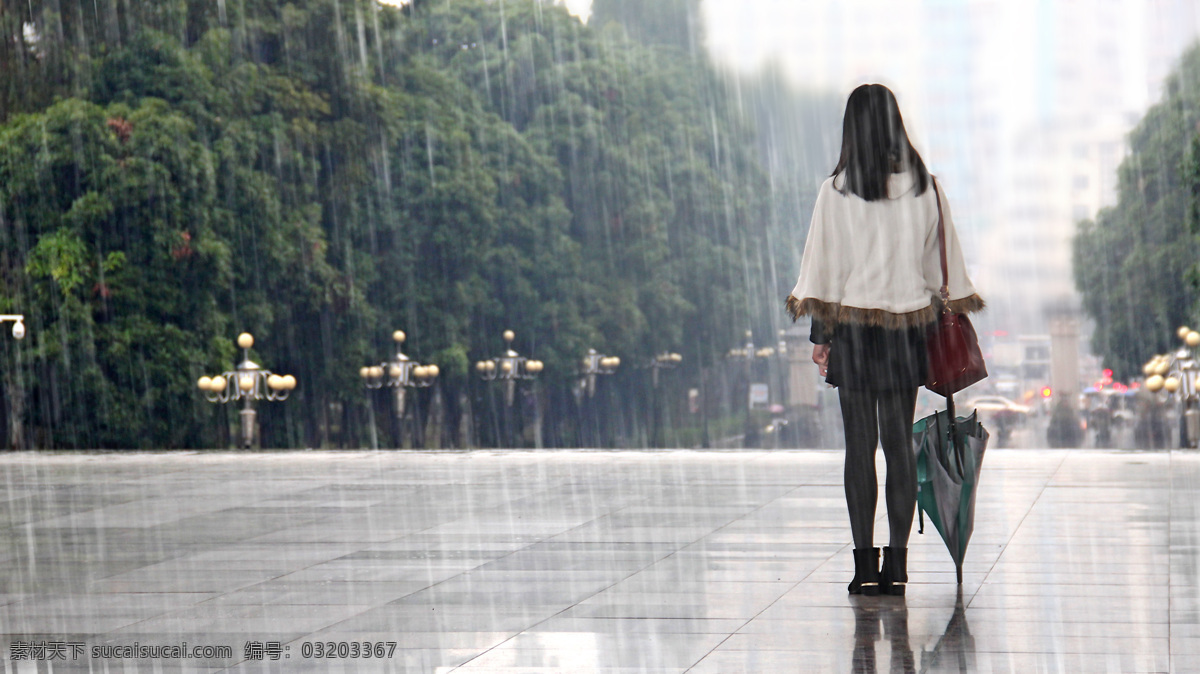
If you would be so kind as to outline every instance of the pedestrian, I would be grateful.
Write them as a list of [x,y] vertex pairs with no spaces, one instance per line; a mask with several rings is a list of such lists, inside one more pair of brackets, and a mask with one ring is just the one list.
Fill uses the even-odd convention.
[[[820,186],[804,250],[799,279],[785,306],[794,319],[807,314],[812,320],[813,359],[827,383],[838,388],[846,447],[844,485],[854,546],[855,575],[848,588],[850,593],[904,595],[907,581],[906,550],[916,503],[916,468],[912,431],[917,393],[926,378],[925,332],[945,305],[939,296],[942,279],[938,231],[940,204],[944,228],[950,310],[963,313],[981,311],[984,305],[967,274],[960,245],[944,195],[908,138],[894,94],[884,85],[870,84],[857,87],[848,98],[844,115],[841,153],[833,173]],[[880,570],[880,551],[872,542],[878,492],[875,460],[877,445],[882,444],[887,469],[885,493],[890,535]]]

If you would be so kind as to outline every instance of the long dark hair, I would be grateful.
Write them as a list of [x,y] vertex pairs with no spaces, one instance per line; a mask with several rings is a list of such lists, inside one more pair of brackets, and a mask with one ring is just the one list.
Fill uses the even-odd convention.
[[879,84],[866,84],[856,88],[849,96],[844,115],[841,154],[832,176],[844,175],[843,193],[848,191],[870,202],[888,197],[887,185],[890,174],[913,169],[917,182],[916,194],[923,194],[929,185],[930,175],[922,159],[910,142],[894,94],[886,87]]

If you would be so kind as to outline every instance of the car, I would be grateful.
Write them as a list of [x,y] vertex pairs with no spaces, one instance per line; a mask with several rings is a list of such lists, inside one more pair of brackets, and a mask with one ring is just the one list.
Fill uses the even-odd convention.
[[974,409],[983,414],[1007,412],[1022,418],[1028,415],[1031,410],[1029,406],[1023,405],[1001,396],[980,396],[968,401],[964,407],[966,409]]
[[977,397],[968,401],[965,406],[960,408],[965,413],[973,409],[978,415],[978,419],[991,426],[990,431],[995,439],[998,447],[1006,447],[1015,429],[1026,424],[1031,411],[1030,407],[1015,402],[1002,396],[991,395]]

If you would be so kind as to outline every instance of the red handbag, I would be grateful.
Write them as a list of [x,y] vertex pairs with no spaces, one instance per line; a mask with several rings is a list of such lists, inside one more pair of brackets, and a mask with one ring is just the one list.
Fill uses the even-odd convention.
[[938,236],[941,261],[942,283],[940,290],[942,310],[937,321],[930,325],[926,337],[928,372],[925,386],[929,390],[947,397],[987,377],[987,372],[974,328],[965,314],[951,312],[948,285],[948,270],[942,209],[937,184],[933,180],[933,185],[938,207]]

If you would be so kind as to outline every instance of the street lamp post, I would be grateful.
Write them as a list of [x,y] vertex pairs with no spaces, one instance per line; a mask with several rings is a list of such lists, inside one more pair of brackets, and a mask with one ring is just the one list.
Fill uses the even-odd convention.
[[478,361],[475,368],[483,381],[491,381],[499,379],[505,382],[505,403],[508,407],[513,404],[515,393],[516,380],[533,380],[543,369],[544,365],[541,361],[528,359],[520,355],[511,348],[511,344],[515,337],[515,333],[511,330],[504,330],[503,337],[508,347],[502,355],[491,359]]
[[664,352],[654,357],[650,362],[649,366],[652,370],[652,382],[655,389],[659,384],[659,371],[663,369],[672,369],[679,365],[682,360],[682,355],[672,352]]
[[209,402],[220,403],[243,401],[243,407],[239,414],[241,425],[240,445],[247,449],[252,446],[255,438],[256,416],[252,403],[257,400],[284,401],[296,386],[296,378],[291,375],[280,376],[269,371],[250,360],[249,349],[255,344],[251,333],[241,333],[237,339],[237,344],[243,351],[243,359],[234,369],[213,377],[203,376],[197,382]]
[[[753,426],[752,403],[754,364],[757,359],[769,359],[778,354],[782,355],[786,354],[787,346],[783,338],[784,332],[780,330],[778,346],[755,347],[752,337],[752,331],[746,329],[745,336],[747,341],[743,347],[731,349],[728,353],[728,357],[732,360],[744,362],[747,382],[746,411],[746,422],[745,427],[747,436],[752,437],[757,434],[757,430]],[[770,398],[768,385],[768,404]]]
[[773,356],[779,351],[786,351],[786,344],[782,338],[782,330],[780,341],[777,347],[769,346],[756,348],[752,338],[752,332],[748,329],[745,334],[747,341],[744,347],[731,349],[728,353],[728,356],[733,359],[744,359],[748,364],[753,362],[755,358],[768,358]]
[[[497,380],[503,381],[506,415],[510,414],[515,397],[516,381],[521,380],[534,380],[544,367],[542,361],[529,359],[519,355],[511,346],[516,334],[511,330],[504,330],[503,337],[507,346],[505,352],[500,356],[485,360],[481,360],[476,363],[476,370],[482,380],[486,382]],[[535,391],[535,446],[541,448],[541,417],[540,404],[537,400]]]
[[[9,405],[7,411],[11,413],[7,446],[13,448],[20,448],[23,444],[23,434],[20,427],[21,419],[23,415],[24,398],[15,391],[10,389],[7,393],[9,394]],[[12,333],[13,338],[19,341],[24,339],[26,335],[26,329],[24,323],[24,315],[18,314],[5,314],[0,316],[0,324],[7,322],[13,322]],[[20,389],[20,385],[14,385],[14,389]]]
[[772,357],[778,357],[771,369],[777,394],[777,401],[781,404],[786,406],[790,396],[787,372],[788,343],[785,330],[780,328],[777,332],[777,343],[771,354]]
[[597,376],[614,374],[620,363],[620,358],[614,356],[610,357],[599,353],[594,349],[589,349],[587,354],[582,360],[581,376],[576,391],[577,398],[582,399],[584,392],[589,399],[594,396]]
[[1195,448],[1200,446],[1200,397],[1197,390],[1197,380],[1200,375],[1200,365],[1197,361],[1194,349],[1200,345],[1200,333],[1185,326],[1178,329],[1177,334],[1184,345],[1173,353],[1157,355],[1144,365],[1143,372],[1146,376],[1145,387],[1153,393],[1163,390],[1178,402],[1180,413],[1180,442],[1182,446]]
[[[581,427],[580,441],[598,446],[603,444],[598,412],[593,404],[583,406],[585,395],[589,402],[595,396],[597,377],[613,375],[620,364],[620,358],[599,353],[590,347],[581,362],[580,377],[574,390],[580,418],[585,428]],[[594,429],[594,437],[590,440],[584,440],[584,435],[592,435]]]
[[652,445],[661,446],[665,443],[662,431],[663,402],[657,392],[659,384],[660,370],[673,369],[683,360],[680,354],[672,352],[663,352],[651,359],[648,366],[651,370],[652,385],[655,390],[651,406],[652,422]]
[[[379,389],[385,386],[393,389],[394,412],[401,435],[400,443],[404,445],[404,418],[406,410],[406,392],[408,388],[424,388],[433,385],[441,371],[436,364],[422,365],[412,360],[400,350],[406,338],[406,334],[400,330],[395,330],[392,335],[397,351],[391,360],[378,365],[361,367],[359,371],[365,387],[370,390]],[[378,449],[378,441],[375,431],[373,407],[369,405],[373,448]]]

